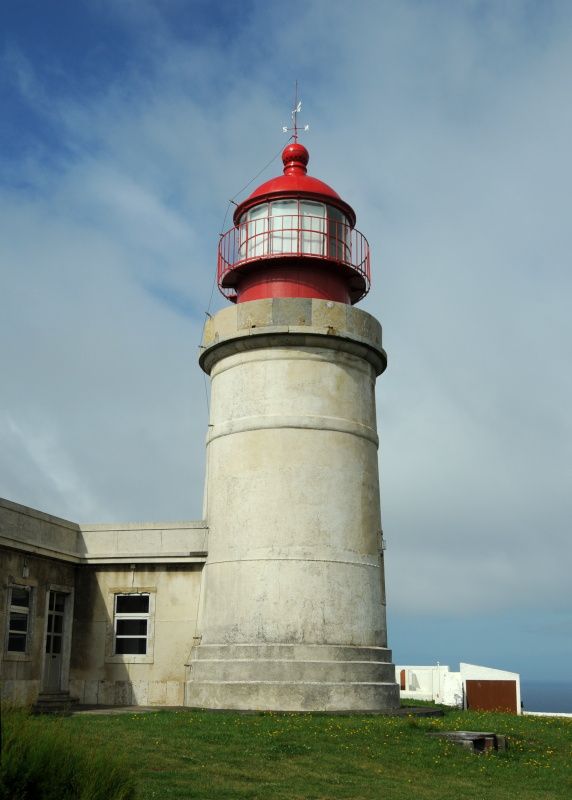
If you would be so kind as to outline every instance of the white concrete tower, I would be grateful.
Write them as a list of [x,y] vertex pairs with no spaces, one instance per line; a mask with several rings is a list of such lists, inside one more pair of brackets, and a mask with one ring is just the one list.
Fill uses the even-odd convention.
[[386,635],[383,548],[380,512],[374,385],[387,364],[378,321],[354,306],[369,290],[369,251],[366,239],[355,229],[355,212],[326,184],[307,175],[308,150],[297,142],[297,134],[283,152],[284,174],[260,186],[234,212],[234,227],[221,238],[218,263],[218,285],[232,304],[207,321],[199,363],[211,379],[211,406],[207,442],[206,517],[209,528],[209,552],[204,572],[197,642],[193,650],[186,696],[187,705],[214,708],[295,710],[380,710],[398,707],[399,696]]

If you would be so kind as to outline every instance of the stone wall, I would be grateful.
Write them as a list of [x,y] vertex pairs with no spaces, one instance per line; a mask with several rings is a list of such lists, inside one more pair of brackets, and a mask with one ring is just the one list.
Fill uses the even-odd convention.
[[[30,705],[35,701],[41,688],[45,637],[47,597],[50,588],[64,589],[73,595],[77,563],[75,551],[79,529],[76,524],[0,499],[0,629],[2,638],[1,665],[2,698],[16,705]],[[13,585],[31,588],[31,604],[29,618],[28,646],[25,653],[9,653],[7,649],[8,606],[10,589]]]

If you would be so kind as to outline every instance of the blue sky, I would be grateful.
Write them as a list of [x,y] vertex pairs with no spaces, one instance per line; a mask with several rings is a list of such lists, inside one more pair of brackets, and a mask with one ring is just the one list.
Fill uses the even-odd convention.
[[[378,385],[383,516],[386,538],[390,641],[399,663],[474,661],[520,671],[525,677],[568,679],[571,660],[572,372],[570,203],[572,120],[572,6],[566,2],[381,2],[208,3],[178,0],[5,0],[0,11],[0,334],[5,345],[0,393],[0,495],[64,517],[86,521],[192,519],[200,517],[207,415],[204,382],[195,360],[204,314],[225,304],[213,287],[216,245],[229,200],[281,149],[296,78],[300,83],[311,173],[332,185],[355,209],[373,252],[373,289],[362,306],[382,320],[390,367]],[[259,182],[280,171],[277,159]]]

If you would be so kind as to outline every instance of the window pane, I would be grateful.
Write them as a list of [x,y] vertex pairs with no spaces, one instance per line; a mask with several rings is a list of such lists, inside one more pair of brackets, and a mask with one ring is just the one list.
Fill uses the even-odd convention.
[[302,214],[301,225],[303,229],[302,238],[302,252],[315,255],[324,255],[325,250],[326,208],[323,204],[306,201],[301,201],[300,205]]
[[10,632],[21,632],[26,633],[28,628],[28,615],[16,612],[11,612],[9,620],[9,628]]
[[330,257],[342,260],[349,260],[348,237],[348,228],[340,222],[329,221],[329,253]]
[[54,606],[55,611],[63,612],[65,607],[65,594],[57,592],[59,593],[55,593]]
[[241,222],[247,223],[240,226],[240,234],[239,259],[244,259],[258,257],[268,254],[268,215],[269,209],[268,204],[264,203],[251,209],[241,218]]
[[120,614],[123,613],[148,613],[149,609],[149,595],[137,594],[131,595],[116,595],[116,613]]
[[247,220],[249,221],[259,219],[262,217],[268,217],[268,204],[262,204],[254,207],[249,210],[246,214],[241,221]]
[[47,653],[51,653],[52,651],[52,637],[51,635],[47,635],[46,640],[46,645],[45,652]]
[[271,239],[271,251],[273,254],[282,253],[293,253],[298,251],[298,237],[297,233],[298,223],[298,200],[284,200],[271,203],[271,212],[272,220],[271,225],[273,232]]
[[326,207],[324,204],[308,201],[300,201],[300,214],[315,217],[319,217],[324,218],[326,215]]
[[274,254],[283,253],[296,253],[298,250],[298,215],[288,215],[276,216],[272,218],[271,252]]
[[251,221],[248,225],[246,248],[247,257],[251,258],[263,256],[268,253],[268,220],[265,216],[264,218]]
[[56,636],[53,636],[52,648],[51,652],[54,654],[60,654],[61,652],[62,638],[61,636],[54,635]]
[[63,629],[63,617],[59,615],[54,615],[53,620],[53,632],[61,634]]
[[29,608],[30,596],[30,592],[27,588],[13,587],[11,591],[11,605],[15,606],[19,606]]
[[348,238],[349,225],[346,217],[336,208],[328,206],[328,215],[329,225],[328,223],[329,256],[343,261],[350,261],[350,256]]
[[291,216],[298,214],[298,204],[297,200],[286,200],[282,201],[276,201],[271,204],[271,214],[273,217],[286,215]]
[[117,619],[117,635],[140,636],[147,636],[147,619]]
[[8,651],[13,652],[26,652],[26,635],[20,634],[10,634],[8,640]]
[[147,643],[145,638],[116,638],[116,648],[115,650],[116,654],[146,654],[146,645]]

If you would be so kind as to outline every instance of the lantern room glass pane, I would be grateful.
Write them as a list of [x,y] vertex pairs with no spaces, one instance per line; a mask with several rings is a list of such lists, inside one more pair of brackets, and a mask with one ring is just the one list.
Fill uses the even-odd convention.
[[326,207],[324,204],[308,201],[301,201],[300,204],[301,228],[302,228],[301,241],[302,245],[301,249],[303,253],[315,255],[325,255]]
[[240,228],[239,259],[242,260],[263,256],[268,254],[268,220],[269,208],[267,203],[252,207],[242,218]]
[[239,238],[238,261],[272,255],[300,253],[327,257],[346,262],[351,262],[350,243],[351,228],[345,215],[338,209],[332,206],[309,200],[288,199],[259,204],[250,209],[242,216],[239,226],[240,233]]
[[328,205],[328,253],[330,258],[334,258],[346,262],[351,262],[350,256],[349,233],[350,229],[347,218],[336,208]]
[[286,253],[295,253],[299,251],[298,242],[298,200],[285,200],[271,203],[271,225],[272,229],[271,244],[271,253],[275,254]]

